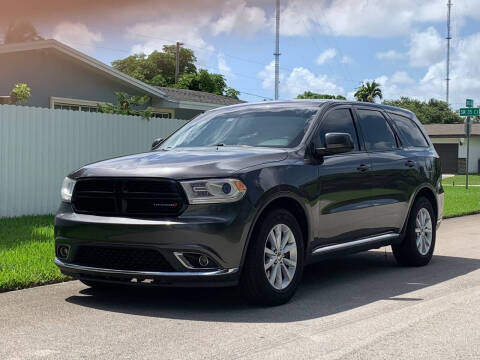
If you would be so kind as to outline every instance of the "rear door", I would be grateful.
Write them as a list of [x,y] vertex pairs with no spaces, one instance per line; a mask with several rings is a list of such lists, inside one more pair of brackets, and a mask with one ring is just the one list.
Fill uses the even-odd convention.
[[414,160],[410,159],[410,154],[402,148],[400,140],[393,127],[388,120],[386,114],[378,108],[358,106],[355,110],[357,115],[360,130],[364,139],[364,146],[369,155],[371,161],[372,189],[372,204],[374,208],[373,215],[375,219],[372,230],[377,234],[393,231],[400,232],[408,206],[410,196],[415,187],[416,181],[415,179],[418,165]]

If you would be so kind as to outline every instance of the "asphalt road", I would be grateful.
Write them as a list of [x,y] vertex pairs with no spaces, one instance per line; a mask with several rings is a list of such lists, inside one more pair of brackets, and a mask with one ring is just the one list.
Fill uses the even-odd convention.
[[274,308],[250,307],[239,300],[236,292],[230,289],[195,290],[149,289],[142,291],[95,293],[77,281],[0,294],[0,359],[313,359],[480,359],[480,215],[445,220],[439,231],[435,256],[429,266],[421,268],[405,268],[397,267],[390,252],[377,251],[360,254],[316,265],[307,269],[300,290],[289,304]]

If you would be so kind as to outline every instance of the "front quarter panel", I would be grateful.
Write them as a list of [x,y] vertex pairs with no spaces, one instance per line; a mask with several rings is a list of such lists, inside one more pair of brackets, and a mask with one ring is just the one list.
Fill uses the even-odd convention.
[[302,155],[290,155],[285,161],[267,166],[249,169],[249,171],[239,176],[247,187],[247,198],[254,208],[254,212],[253,216],[250,220],[251,225],[246,236],[247,240],[245,246],[244,257],[254,228],[264,209],[274,201],[280,198],[287,198],[295,200],[303,209],[307,218],[309,229],[308,244],[313,238],[313,229],[317,226],[318,218],[312,215],[315,213],[316,196],[318,192],[318,184],[317,180],[318,172],[316,166],[306,163]]

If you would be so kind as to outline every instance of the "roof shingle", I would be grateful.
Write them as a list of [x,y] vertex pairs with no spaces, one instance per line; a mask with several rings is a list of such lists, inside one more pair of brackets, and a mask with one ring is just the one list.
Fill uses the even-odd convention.
[[222,105],[233,105],[237,104],[244,103],[244,101],[235,99],[228,97],[205,92],[177,88],[163,87],[156,87],[160,90],[166,94],[168,98],[178,101],[190,101],[195,102]]
[[[431,137],[465,137],[464,124],[425,124],[424,127],[427,133]],[[472,129],[471,136],[480,136],[480,124],[472,124]]]

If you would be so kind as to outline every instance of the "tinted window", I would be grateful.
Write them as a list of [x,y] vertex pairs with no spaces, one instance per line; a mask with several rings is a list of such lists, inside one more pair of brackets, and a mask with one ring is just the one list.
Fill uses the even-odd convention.
[[207,113],[196,118],[175,133],[162,144],[161,148],[166,149],[192,147],[207,147],[221,145],[228,146],[249,146],[272,147],[293,147],[299,144],[319,109],[303,108],[267,107],[262,108],[254,107],[246,107],[241,109],[230,111]]
[[319,132],[319,141],[322,147],[326,146],[325,145],[325,133],[337,132],[348,133],[352,136],[353,143],[354,141],[355,150],[359,150],[357,136],[350,110],[346,109],[339,109],[337,110],[330,111],[322,122]]
[[428,147],[428,144],[420,130],[416,124],[411,120],[405,117],[393,114],[389,114],[392,120],[396,126],[401,136],[404,141],[406,146],[415,147]]
[[368,151],[388,151],[397,148],[395,137],[388,123],[380,112],[371,110],[358,110],[360,126],[365,140],[365,145]]

